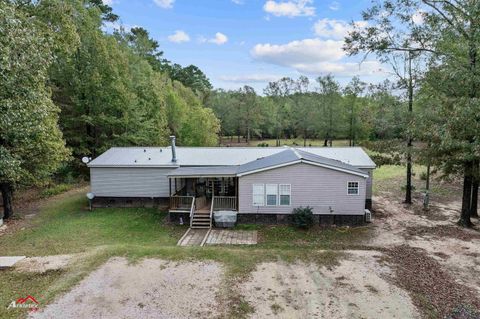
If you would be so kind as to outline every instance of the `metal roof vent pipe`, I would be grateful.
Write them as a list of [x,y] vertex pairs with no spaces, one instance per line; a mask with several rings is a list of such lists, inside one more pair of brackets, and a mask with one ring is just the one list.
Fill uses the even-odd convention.
[[176,146],[175,144],[176,138],[173,134],[171,137],[170,135],[171,142],[172,158],[172,160],[171,161],[175,163],[176,161],[177,163],[176,152]]

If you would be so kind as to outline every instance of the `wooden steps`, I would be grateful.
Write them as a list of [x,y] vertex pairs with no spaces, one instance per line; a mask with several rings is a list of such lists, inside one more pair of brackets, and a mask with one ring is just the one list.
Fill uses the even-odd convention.
[[191,228],[197,229],[202,228],[207,229],[211,228],[211,224],[210,211],[206,210],[197,210],[193,212],[193,213],[191,225]]

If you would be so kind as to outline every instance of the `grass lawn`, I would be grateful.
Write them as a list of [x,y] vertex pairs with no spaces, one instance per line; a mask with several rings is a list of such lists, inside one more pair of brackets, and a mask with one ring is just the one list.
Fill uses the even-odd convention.
[[[226,267],[228,276],[226,280],[232,282],[252,271],[258,262],[283,260],[290,261],[298,259],[309,261],[324,265],[333,265],[342,254],[338,249],[353,248],[364,239],[368,237],[368,228],[346,229],[348,228],[328,229],[315,228],[308,231],[300,231],[288,226],[267,226],[247,225],[239,226],[240,230],[256,228],[259,232],[260,244],[255,246],[177,247],[176,243],[186,230],[185,226],[170,225],[166,221],[167,214],[156,209],[140,208],[122,209],[114,208],[96,209],[91,212],[87,209],[87,203],[83,191],[73,191],[71,196],[54,196],[37,216],[23,229],[0,237],[0,255],[44,256],[62,254],[77,254],[74,261],[65,270],[49,271],[42,274],[32,273],[22,273],[11,270],[0,271],[0,281],[3,285],[0,294],[0,313],[0,318],[21,317],[25,316],[25,310],[7,310],[6,306],[12,301],[22,296],[33,295],[45,304],[53,300],[59,293],[67,291],[93,270],[113,256],[125,256],[134,262],[143,257],[155,257],[173,260],[195,259],[202,260],[215,260],[223,263]],[[231,315],[235,317],[242,317],[250,309],[226,284],[225,294],[232,300]]]

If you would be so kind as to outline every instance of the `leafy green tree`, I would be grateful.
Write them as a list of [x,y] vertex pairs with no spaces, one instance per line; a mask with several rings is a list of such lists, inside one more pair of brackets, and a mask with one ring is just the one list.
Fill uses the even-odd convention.
[[15,186],[40,184],[50,177],[50,176],[68,156],[61,133],[57,123],[59,110],[52,102],[47,82],[48,69],[54,58],[51,44],[43,34],[48,31],[40,29],[41,25],[37,20],[28,16],[21,10],[10,3],[2,1],[0,5],[0,112],[0,178],[0,185],[3,201],[3,218],[8,219],[12,214],[12,196]]
[[319,95],[319,110],[317,111],[316,118],[318,134],[324,138],[324,146],[332,146],[332,140],[336,137],[339,132],[339,125],[342,121],[341,117],[343,113],[342,110],[342,97],[340,91],[340,87],[338,83],[331,74],[324,76],[319,76],[316,80],[319,85],[317,91]]
[[346,97],[348,117],[348,130],[349,146],[354,146],[358,135],[358,115],[359,103],[361,95],[364,91],[367,84],[363,82],[357,77],[353,77],[349,83],[344,90],[344,93]]

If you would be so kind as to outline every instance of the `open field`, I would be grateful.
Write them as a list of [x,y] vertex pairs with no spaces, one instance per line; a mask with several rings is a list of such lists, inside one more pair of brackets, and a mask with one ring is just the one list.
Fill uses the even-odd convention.
[[[26,317],[26,309],[6,309],[11,301],[31,294],[40,302],[40,311],[31,316],[40,318],[64,317],[87,318],[115,318],[119,313],[129,316],[180,318],[192,317],[251,318],[277,317],[284,318],[317,316],[321,318],[373,318],[380,317],[415,318],[437,318],[458,310],[468,318],[476,318],[475,309],[479,307],[480,281],[477,275],[480,270],[480,233],[475,230],[466,230],[456,227],[460,190],[458,183],[432,182],[432,206],[428,212],[421,209],[421,191],[424,181],[420,180],[419,167],[414,179],[416,188],[414,206],[405,208],[401,202],[404,167],[384,166],[375,171],[374,223],[363,227],[314,228],[307,231],[300,231],[288,226],[238,225],[237,229],[256,229],[259,233],[259,245],[252,246],[178,247],[176,243],[186,229],[166,223],[166,214],[155,209],[99,209],[88,211],[84,187],[77,188],[44,201],[30,218],[20,212],[19,217],[0,232],[0,255],[26,255],[30,257],[14,269],[0,271],[2,286],[0,293],[0,318]],[[201,294],[200,304],[188,301]],[[108,294],[108,299],[99,298]]]
[[[240,138],[240,142],[238,142],[238,138],[236,136],[232,138],[228,137],[223,137],[221,144],[223,146],[250,146],[254,147],[259,146],[264,146],[273,147],[277,144],[275,139],[262,139],[264,140],[254,139],[250,140],[250,143],[246,143],[244,138]],[[280,139],[281,146],[285,145],[292,146],[303,146],[304,142],[303,138],[294,138],[290,139]],[[316,139],[306,139],[306,146],[324,146],[324,140]],[[334,140],[332,143],[333,147],[348,146],[349,142],[348,140]]]

